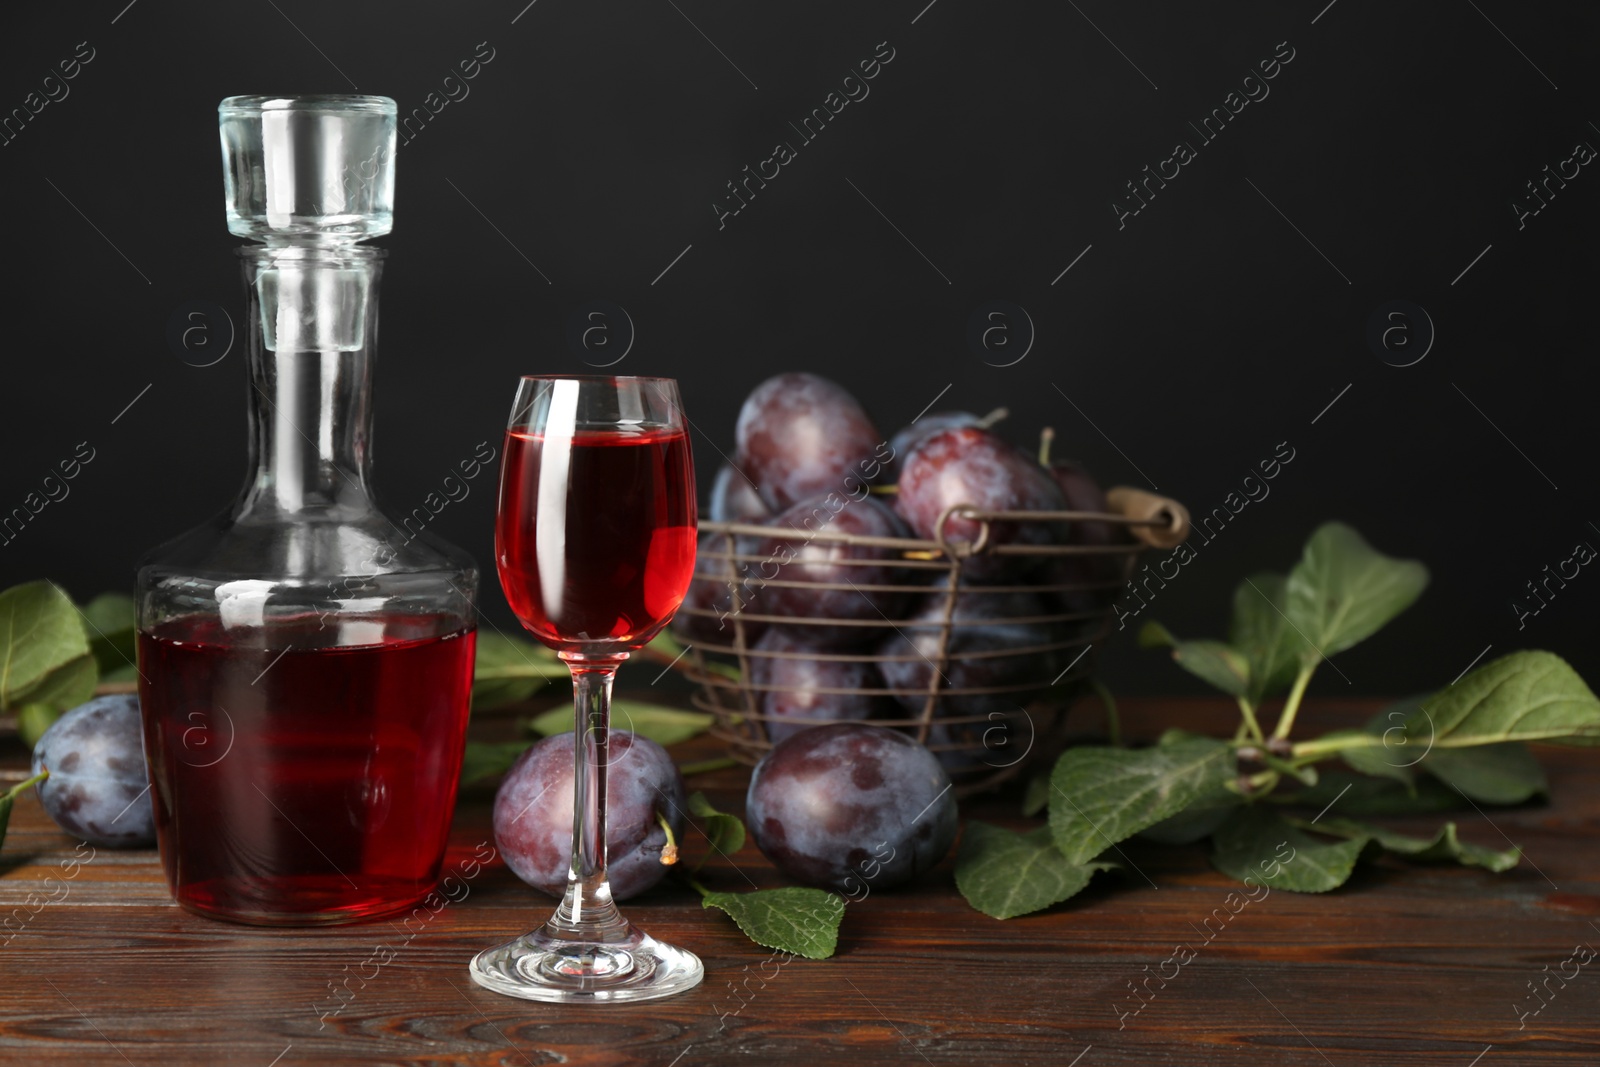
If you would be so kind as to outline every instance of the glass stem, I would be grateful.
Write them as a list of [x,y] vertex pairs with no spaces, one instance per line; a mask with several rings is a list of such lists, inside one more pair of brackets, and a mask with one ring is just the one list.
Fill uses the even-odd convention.
[[568,888],[552,922],[565,936],[604,941],[609,934],[628,927],[613,903],[606,872],[606,784],[611,693],[616,670],[627,657],[627,653],[603,656],[561,654],[572,674],[575,700],[574,789],[573,838]]

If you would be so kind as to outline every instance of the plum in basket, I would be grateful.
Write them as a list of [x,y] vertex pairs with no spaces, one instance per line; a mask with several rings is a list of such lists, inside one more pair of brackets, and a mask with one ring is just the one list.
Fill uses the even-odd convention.
[[846,389],[827,379],[807,373],[785,373],[762,382],[746,399],[736,421],[737,464],[754,481],[764,502],[776,512],[807,498],[826,493],[859,493],[859,485],[879,478],[890,448],[858,401]]
[[772,623],[799,640],[835,648],[881,640],[888,621],[901,616],[907,595],[874,587],[902,585],[907,581],[904,569],[894,565],[900,553],[894,548],[827,541],[813,535],[823,533],[881,538],[904,538],[910,532],[890,508],[875,499],[844,500],[838,508],[829,508],[826,497],[815,497],[796,504],[768,522],[774,533],[762,538],[742,538],[748,553],[764,560],[756,565],[762,577],[804,585],[773,584],[764,586],[759,598],[760,612],[799,619],[864,621],[875,625],[820,625],[816,622]]
[[[1055,479],[1033,458],[986,429],[963,427],[932,433],[902,458],[895,509],[919,538],[938,540],[940,518],[952,506],[964,504],[983,511],[1065,511],[1065,498]],[[962,564],[963,580],[1003,585],[1038,568],[1040,561],[1037,557],[975,554]],[[989,542],[995,545],[1047,545],[1063,542],[1067,532],[1064,523],[1037,521],[997,521],[990,523]],[[981,536],[982,524],[975,519],[954,515],[945,524],[942,534],[948,543],[973,543]]]
[[[794,637],[784,630],[776,628],[769,630],[754,647],[754,651],[786,653],[790,656],[750,656],[752,684],[775,688],[757,690],[762,713],[784,721],[765,723],[770,741],[778,743],[808,727],[825,723],[901,716],[899,705],[889,696],[861,693],[860,689],[884,689],[883,678],[872,662],[820,660],[811,645]],[[846,693],[828,692],[842,689],[855,691]]]

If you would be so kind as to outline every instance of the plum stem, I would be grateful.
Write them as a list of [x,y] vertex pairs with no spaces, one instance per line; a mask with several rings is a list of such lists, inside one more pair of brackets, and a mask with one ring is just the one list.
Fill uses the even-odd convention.
[[[1238,703],[1243,719],[1242,729],[1247,730],[1250,737],[1257,742],[1264,742],[1265,738],[1258,721],[1253,706],[1241,695],[1238,699]],[[1243,740],[1242,735],[1235,740]]]
[[738,766],[739,761],[730,757],[712,759],[682,764],[679,767],[680,774],[687,777]]
[[1292,756],[1297,765],[1303,765],[1329,758],[1349,749],[1376,747],[1387,744],[1381,735],[1363,735],[1330,738],[1326,737],[1298,743],[1292,747]]
[[1048,467],[1050,462],[1050,453],[1055,434],[1053,427],[1047,426],[1040,431],[1040,441],[1038,457],[1041,466]]
[[669,822],[658,810],[655,814],[656,820],[663,830],[666,837],[666,842],[661,852],[660,861],[663,865],[669,866],[675,864],[678,859],[678,847],[675,835]]
[[1248,797],[1271,792],[1280,777],[1279,772],[1270,769],[1251,775],[1241,775],[1236,779],[1228,783],[1227,788],[1232,792]]
[[1273,739],[1287,739],[1291,730],[1310,679],[1318,664],[1319,659],[1311,659],[1303,664],[1286,699],[1285,704],[1273,733]]
[[20,796],[27,788],[37,785],[48,779],[50,773],[46,767],[39,773],[15,785],[4,794],[5,799],[14,800]]
[[896,484],[885,484],[883,485],[874,485],[869,488],[869,493],[881,495],[894,495],[898,493],[900,487]]
[[698,892],[703,897],[709,896],[711,891],[692,876],[688,876],[686,880],[690,886]]
[[1009,417],[1010,412],[1007,407],[1002,406],[994,409],[977,421],[977,425],[981,428],[986,429],[990,428],[995,424]]
[[1122,743],[1121,739],[1120,722],[1115,700],[1109,689],[1099,679],[1091,679],[1090,684],[1101,703],[1106,713],[1106,726],[1109,743],[1114,747],[1121,747]]

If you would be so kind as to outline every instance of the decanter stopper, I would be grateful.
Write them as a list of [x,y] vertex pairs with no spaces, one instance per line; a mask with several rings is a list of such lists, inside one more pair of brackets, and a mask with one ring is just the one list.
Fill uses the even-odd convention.
[[274,244],[287,242],[348,243],[387,234],[392,228],[397,111],[394,99],[360,95],[317,95],[313,96],[237,96],[224,99],[219,107],[228,227],[233,234]]

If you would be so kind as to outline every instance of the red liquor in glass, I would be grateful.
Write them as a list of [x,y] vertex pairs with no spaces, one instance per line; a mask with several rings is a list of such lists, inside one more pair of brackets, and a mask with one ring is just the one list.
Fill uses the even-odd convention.
[[506,434],[503,461],[503,494],[497,518],[497,558],[502,585],[515,614],[543,643],[558,650],[578,649],[597,641],[612,641],[625,648],[639,648],[672,617],[683,597],[695,563],[696,515],[689,443],[681,429],[582,430],[548,445],[545,435],[512,430]]
[[607,740],[612,679],[621,663],[663,629],[679,606],[693,574],[697,522],[692,458],[676,382],[662,378],[529,376],[520,382],[505,440],[496,540],[497,568],[508,601],[525,627],[566,662],[574,681],[573,845],[566,892],[551,918],[539,929],[477,954],[468,970],[478,985],[513,997],[552,1002],[640,1001],[672,995],[697,986],[704,972],[695,954],[655,940],[623,918],[612,899],[606,871]]
[[[440,872],[460,768],[475,639],[471,629],[437,635],[441,619],[393,615],[327,627],[314,615],[226,633],[217,619],[174,619],[138,636],[140,669],[163,684],[142,686],[146,750],[156,788],[153,797],[163,864],[179,903],[195,910],[254,922],[339,922],[388,914],[432,891]],[[371,643],[340,646],[336,635],[364,626]]]

